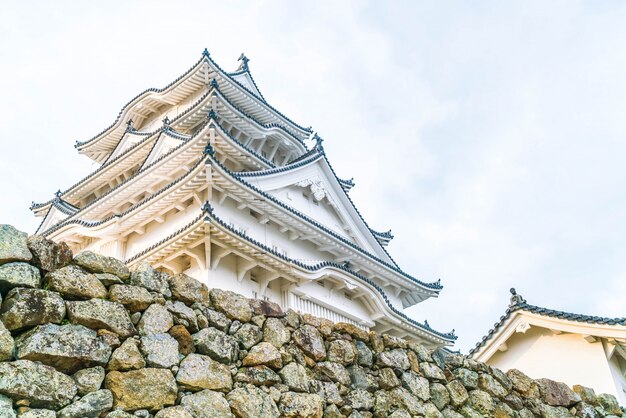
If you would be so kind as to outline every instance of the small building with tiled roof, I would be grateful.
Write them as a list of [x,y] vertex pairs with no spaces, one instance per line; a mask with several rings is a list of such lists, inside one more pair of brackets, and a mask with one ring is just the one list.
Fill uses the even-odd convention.
[[512,288],[510,303],[505,313],[489,332],[469,353],[472,358],[503,370],[517,369],[534,378],[545,377],[572,385],[583,383],[598,392],[614,394],[621,404],[626,404],[626,318],[610,318],[570,313],[531,305]]

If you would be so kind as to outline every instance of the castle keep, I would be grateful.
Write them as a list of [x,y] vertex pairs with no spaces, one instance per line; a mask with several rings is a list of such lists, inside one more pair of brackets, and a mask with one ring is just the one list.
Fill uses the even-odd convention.
[[428,283],[406,273],[395,263],[385,248],[393,237],[391,232],[377,232],[366,223],[349,196],[355,182],[337,177],[317,133],[293,121],[267,103],[253,79],[245,56],[241,55],[239,68],[234,72],[223,71],[205,50],[199,61],[165,88],[144,90],[124,106],[113,124],[91,139],[76,144],[77,151],[101,165],[98,169],[63,191],[59,191],[50,201],[32,205],[32,211],[43,219],[37,233],[58,242],[67,242],[74,252],[89,250],[123,260],[131,268],[144,260],[167,274],[185,273],[213,288],[229,289],[249,297],[278,303],[281,307],[423,343],[430,348],[453,345],[455,334],[440,332],[405,315],[402,310],[436,296],[442,289],[440,282]]

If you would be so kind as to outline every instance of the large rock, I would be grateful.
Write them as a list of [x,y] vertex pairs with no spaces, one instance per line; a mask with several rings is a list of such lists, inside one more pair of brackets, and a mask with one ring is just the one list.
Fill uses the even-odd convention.
[[408,370],[410,367],[410,363],[407,355],[405,350],[401,349],[393,349],[395,350],[385,351],[379,354],[377,358],[377,364],[382,367],[388,367],[396,369],[404,370]]
[[270,368],[262,365],[240,369],[240,371],[235,378],[237,382],[250,383],[254,384],[256,386],[273,386],[281,383],[281,379],[279,375]]
[[89,393],[97,391],[100,388],[105,377],[105,372],[104,368],[100,366],[95,366],[97,367],[83,369],[76,372],[72,376],[77,386],[79,396],[83,396]]
[[209,291],[206,285],[191,277],[184,274],[178,274],[169,278],[169,284],[172,295],[173,298],[191,306],[195,302],[202,304],[208,304],[209,300]]
[[112,257],[105,256],[89,251],[83,251],[76,256],[73,261],[76,264],[93,273],[109,273],[117,276],[124,281],[127,281],[130,276],[129,270],[124,263]]
[[216,392],[209,390],[203,390],[203,391],[182,397],[180,404],[192,413],[194,418],[229,418],[233,417],[230,407],[225,398],[223,393]]
[[326,349],[321,335],[315,327],[305,324],[296,330],[293,334],[292,338],[296,344],[303,352],[316,361],[320,361],[326,358]]
[[213,305],[217,310],[222,312],[229,318],[233,320],[238,320],[242,322],[249,322],[252,317],[252,311],[248,299],[240,295],[230,291],[225,291],[218,289],[212,289],[210,292],[210,298]]
[[57,418],[98,418],[105,412],[109,410],[113,407],[113,397],[110,390],[103,389],[90,393],[68,406],[60,410],[57,414]]
[[280,401],[280,406],[281,416],[285,417],[300,418],[322,418],[324,410],[324,401],[318,394],[309,394],[290,392],[283,394]]
[[374,412],[376,416],[385,417],[390,416],[392,412],[398,409],[407,411],[412,416],[425,416],[424,404],[409,392],[400,386],[390,391],[380,390],[375,393],[375,399]]
[[134,335],[136,332],[127,310],[119,303],[106,301],[98,299],[94,299],[87,301],[70,301],[66,303],[68,316],[71,322],[83,325],[93,329],[105,329],[113,332],[124,338]]
[[134,266],[130,275],[130,284],[143,287],[150,291],[159,293],[165,297],[170,297],[171,293],[166,274],[156,271],[151,265],[146,262],[141,262]]
[[262,315],[268,318],[284,318],[285,314],[281,307],[277,304],[273,302],[268,301],[259,299],[250,299],[249,302],[254,315]]
[[82,368],[105,365],[111,354],[111,348],[92,330],[80,325],[64,325],[48,324],[39,326],[19,336],[15,341],[16,351],[16,357],[19,359],[35,361],[51,366],[64,373],[71,374]]
[[27,288],[39,288],[41,284],[41,276],[39,269],[25,262],[12,262],[0,265],[0,292],[4,294],[11,289],[16,287]]
[[358,340],[354,343],[357,350],[357,361],[360,366],[370,368],[373,364],[373,354],[371,349],[361,340]]
[[375,400],[373,396],[367,391],[363,389],[356,389],[347,394],[345,401],[347,405],[353,409],[358,410],[371,410],[374,406]]
[[174,407],[169,407],[161,410],[155,414],[154,418],[195,418],[185,407],[181,406],[172,406]]
[[425,377],[419,376],[413,372],[406,372],[402,374],[401,381],[404,388],[408,390],[412,394],[418,398],[423,401],[428,401],[430,398],[430,383]]
[[37,407],[59,409],[69,404],[77,392],[77,388],[72,378],[50,367],[27,360],[18,360],[14,362],[0,362],[0,393],[15,400],[28,399],[31,407]]
[[291,333],[279,318],[267,318],[263,326],[263,341],[269,342],[277,348],[280,348],[284,345],[290,341]]
[[232,363],[237,360],[239,351],[237,340],[231,336],[225,334],[225,333],[214,328],[206,328],[191,336],[198,352],[209,356],[213,359],[220,362],[228,364]]
[[354,344],[348,341],[344,340],[335,340],[330,342],[328,352],[328,361],[335,362],[339,363],[345,366],[354,363],[356,358],[357,353]]
[[144,288],[138,286],[114,284],[109,288],[108,295],[111,301],[120,303],[131,312],[145,311],[153,302],[154,298],[150,292]]
[[8,329],[12,331],[47,323],[60,323],[64,318],[66,313],[65,302],[58,293],[40,289],[35,289],[13,288],[7,295],[0,310],[0,319]]
[[564,383],[553,381],[549,379],[537,379],[536,382],[539,386],[542,399],[546,404],[553,406],[557,406],[570,407],[581,401],[581,397],[577,394]]
[[14,345],[14,340],[9,330],[7,330],[3,323],[0,320],[0,361],[5,361],[13,359]]
[[340,333],[346,333],[354,338],[365,342],[369,342],[370,337],[369,332],[353,324],[342,322],[333,324],[333,331]]
[[278,349],[271,344],[266,342],[262,342],[253,347],[252,348],[243,360],[243,366],[249,366],[266,365],[277,370],[282,367],[282,358]]
[[148,307],[143,314],[137,326],[138,330],[141,335],[145,335],[161,333],[166,333],[174,324],[173,318],[171,314],[165,306],[155,303]]
[[12,399],[0,394],[0,418],[16,418],[17,416],[13,409],[13,403]]
[[230,368],[225,365],[213,360],[207,356],[196,354],[189,354],[181,363],[176,378],[179,384],[188,389],[193,390],[199,390],[208,389],[218,391],[229,391],[232,387],[232,378]]
[[232,323],[232,322],[226,315],[221,312],[216,311],[212,309],[205,308],[201,310],[207,319],[209,325],[221,331],[226,332],[228,331]]
[[241,326],[233,335],[239,342],[244,349],[248,350],[260,342],[262,338],[262,333],[259,327],[255,325],[250,323],[246,323]]
[[69,264],[73,258],[73,254],[70,248],[65,242],[57,243],[38,235],[33,235],[28,237],[27,241],[27,245],[33,257],[32,260],[32,264],[38,267],[42,270],[46,272],[52,271],[65,266]]
[[290,390],[301,392],[309,392],[309,378],[305,367],[295,362],[291,362],[282,368],[278,373],[282,379],[283,383],[288,386]]
[[150,367],[169,368],[179,363],[179,359],[178,342],[173,337],[166,333],[161,333],[159,334],[152,334],[141,337],[141,350],[145,357],[147,365]]
[[144,409],[152,410],[161,409],[166,406],[170,406],[175,404],[177,397],[177,386],[174,377],[170,371],[165,369],[145,368],[145,369],[123,372],[113,371],[108,373],[105,379],[105,387],[112,392],[114,400],[114,407],[129,411]]
[[123,371],[134,370],[144,368],[146,364],[144,358],[140,352],[135,339],[129,338],[122,343],[120,347],[113,352],[107,366],[107,369],[113,371]]
[[45,282],[48,288],[59,293],[68,299],[79,299],[81,300],[95,298],[104,298],[108,295],[105,287],[95,275],[88,273],[80,267],[75,265],[70,265],[48,273],[45,277]]
[[351,384],[350,375],[346,368],[342,365],[338,363],[328,362],[321,362],[316,364],[315,369],[318,374],[323,378],[328,379],[331,381],[342,384],[347,386]]
[[280,416],[279,410],[271,397],[263,391],[252,385],[248,385],[234,389],[226,397],[230,405],[231,409],[238,418],[276,418]]
[[29,261],[32,259],[32,255],[28,248],[27,243],[28,235],[25,233],[18,230],[10,225],[0,224],[0,264],[15,261]]

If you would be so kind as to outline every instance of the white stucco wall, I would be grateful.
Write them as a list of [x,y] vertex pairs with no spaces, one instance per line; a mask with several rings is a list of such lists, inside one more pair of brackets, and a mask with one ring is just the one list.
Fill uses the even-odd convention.
[[567,333],[556,334],[546,328],[532,327],[525,333],[515,333],[507,341],[508,350],[504,352],[496,352],[486,363],[505,371],[515,368],[535,379],[544,377],[563,382],[571,386],[577,384],[592,388],[598,393],[607,393],[615,395],[622,404],[626,404],[626,398],[623,391],[616,388],[614,377],[608,362],[603,345],[602,340],[590,343],[580,335]]

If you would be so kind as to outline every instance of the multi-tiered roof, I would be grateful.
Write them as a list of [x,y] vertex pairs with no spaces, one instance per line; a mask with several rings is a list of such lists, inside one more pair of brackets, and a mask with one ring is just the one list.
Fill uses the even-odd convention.
[[[205,50],[200,60],[184,74],[165,87],[143,91],[124,106],[113,124],[89,140],[75,143],[77,150],[102,166],[46,203],[32,204],[33,213],[44,218],[37,232],[56,240],[65,240],[77,250],[94,249],[123,258],[130,265],[145,260],[172,272],[205,271],[218,268],[224,257],[235,256],[236,281],[251,280],[258,285],[258,298],[272,287],[293,296],[305,309],[310,298],[306,285],[311,282],[329,286],[334,292],[342,290],[347,300],[358,299],[361,307],[344,314],[360,325],[420,339],[435,345],[449,345],[456,339],[453,333],[441,333],[406,316],[401,310],[438,294],[442,288],[440,282],[426,283],[402,271],[384,248],[394,236],[390,232],[377,232],[368,226],[349,196],[354,181],[339,179],[327,158],[320,137],[310,129],[297,124],[270,105],[261,94],[250,72],[247,58],[242,54],[237,72],[229,73],[220,68]],[[338,307],[318,305],[316,309],[332,310]]]

